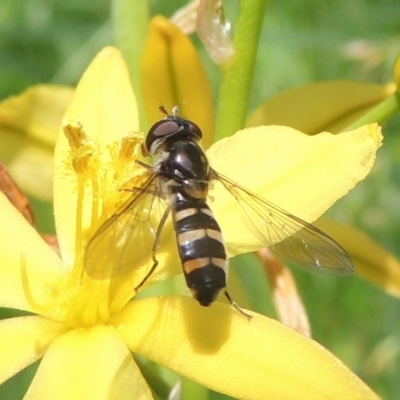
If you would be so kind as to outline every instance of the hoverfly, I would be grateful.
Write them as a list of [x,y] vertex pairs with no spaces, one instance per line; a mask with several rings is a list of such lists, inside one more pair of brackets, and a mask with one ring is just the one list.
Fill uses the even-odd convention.
[[[137,163],[150,172],[149,176],[140,188],[134,188],[132,196],[115,214],[102,225],[87,246],[86,256],[95,248],[107,246],[112,253],[111,246],[118,246],[123,249],[134,244],[131,238],[137,226],[142,223],[144,204],[150,202],[148,218],[144,222],[149,223],[155,197],[164,202],[164,208],[155,230],[152,248],[147,249],[152,253],[153,264],[135,290],[138,290],[155,270],[158,264],[157,253],[160,237],[168,217],[171,215],[179,254],[186,282],[194,297],[203,306],[209,306],[222,290],[232,306],[248,317],[234,302],[226,289],[226,279],[228,263],[226,251],[220,226],[207,203],[208,192],[212,181],[219,181],[236,200],[244,214],[264,244],[268,247],[280,258],[287,262],[331,274],[344,275],[352,273],[354,269],[351,259],[343,248],[331,238],[312,225],[296,217],[239,185],[216,171],[210,166],[206,156],[199,144],[203,134],[196,124],[177,115],[180,108],[175,107],[171,116],[164,108],[159,108],[167,116],[153,125],[149,131],[142,145],[142,154],[153,158],[153,167],[141,162]],[[105,231],[112,229],[112,243],[103,243],[101,238]],[[284,238],[280,243],[271,244],[271,233]],[[125,259],[115,261],[127,264]],[[256,224],[254,218],[259,220]]]

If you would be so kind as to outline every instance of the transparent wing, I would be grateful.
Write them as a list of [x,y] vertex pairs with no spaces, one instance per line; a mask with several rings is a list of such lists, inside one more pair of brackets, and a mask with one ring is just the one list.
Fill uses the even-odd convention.
[[117,212],[100,227],[89,242],[85,250],[84,260],[87,273],[94,279],[104,279],[121,275],[131,274],[133,268],[146,264],[151,258],[158,222],[160,218],[159,214],[164,212],[166,208],[165,201],[161,199],[157,184],[157,174],[152,174],[140,188],[134,190],[131,198],[126,201]]
[[224,176],[213,171],[213,178],[221,182],[226,189],[236,198],[245,216],[249,221],[254,234],[264,242],[266,247],[273,251],[282,261],[329,274],[338,275],[346,275],[354,272],[354,266],[347,252],[335,241],[317,228],[251,192]]

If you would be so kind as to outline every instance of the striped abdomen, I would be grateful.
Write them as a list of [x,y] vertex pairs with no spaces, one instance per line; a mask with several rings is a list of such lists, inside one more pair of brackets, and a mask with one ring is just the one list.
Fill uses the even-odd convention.
[[178,193],[174,195],[172,207],[172,212],[178,247],[187,285],[201,305],[207,306],[216,299],[218,294],[226,285],[227,258],[222,236],[221,230],[205,200],[193,199],[188,200]]

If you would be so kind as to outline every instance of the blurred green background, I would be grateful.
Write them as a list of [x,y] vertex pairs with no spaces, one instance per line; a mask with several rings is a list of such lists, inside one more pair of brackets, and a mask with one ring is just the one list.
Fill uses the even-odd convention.
[[[284,2],[271,0],[267,7],[254,78],[255,83],[251,99],[251,110],[269,97],[289,88],[314,81],[344,79],[381,83],[391,82],[392,65],[400,46],[400,2],[396,0],[356,0],[348,1],[288,0]],[[110,2],[105,0],[80,1],[30,0],[0,0],[0,99],[19,93],[29,86],[39,83],[54,83],[74,85],[94,55],[105,45],[113,43],[113,32],[110,20]],[[400,301],[385,294],[380,289],[356,277],[338,279],[309,273],[296,269],[294,272],[310,318],[314,337],[341,359],[384,399],[400,399]],[[367,232],[400,259],[400,117],[394,117],[384,128],[385,141],[372,174],[345,198],[341,200],[328,212],[329,216],[354,225]],[[34,365],[0,387],[0,399],[21,399],[37,366]],[[32,199],[40,227],[48,231],[52,230],[51,210],[49,206]],[[150,1],[153,14],[160,13],[170,16],[184,1]],[[216,95],[218,75],[202,50],[206,66],[210,72]],[[236,2],[226,1],[227,16],[234,21]],[[214,393],[211,398],[226,398]],[[4,309],[3,318],[10,314]],[[260,308],[271,309],[271,304]],[[241,270],[242,275],[249,272]]]

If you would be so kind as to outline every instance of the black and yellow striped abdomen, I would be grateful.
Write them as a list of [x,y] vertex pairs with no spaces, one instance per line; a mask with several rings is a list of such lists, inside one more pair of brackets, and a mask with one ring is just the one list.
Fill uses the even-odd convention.
[[207,306],[214,301],[220,291],[226,287],[227,257],[220,227],[214,217],[211,210],[203,199],[186,198],[180,192],[173,194],[172,207],[171,207],[179,252],[187,284],[194,296],[202,306]]

